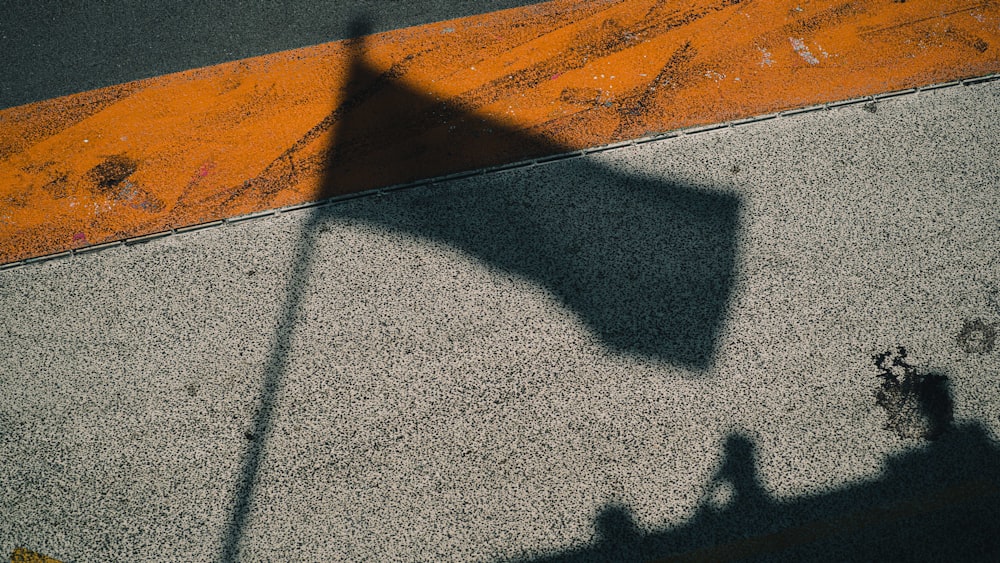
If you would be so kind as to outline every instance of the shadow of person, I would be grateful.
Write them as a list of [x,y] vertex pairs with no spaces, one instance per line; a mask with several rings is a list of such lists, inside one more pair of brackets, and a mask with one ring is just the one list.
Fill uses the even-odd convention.
[[585,548],[566,550],[552,555],[530,560],[537,563],[571,563],[643,561],[646,550],[644,544],[645,538],[642,532],[635,523],[632,512],[628,507],[616,502],[612,502],[602,507],[595,516],[594,525],[594,534],[592,542]]
[[[724,440],[722,464],[707,484],[699,507],[692,517],[678,526],[647,532],[637,530],[632,513],[620,504],[605,506],[595,519],[595,540],[585,547],[566,549],[544,557],[517,559],[526,562],[661,561],[995,561],[1000,559],[1000,448],[980,424],[961,424],[904,453],[887,458],[882,473],[873,478],[846,483],[840,488],[781,499],[773,497],[760,483],[755,443],[743,434],[732,434]],[[728,490],[720,500],[719,488]]]
[[723,463],[709,484],[708,493],[716,497],[709,501],[706,509],[710,511],[726,511],[738,514],[743,514],[748,512],[765,510],[772,501],[760,482],[757,473],[756,448],[754,443],[747,437],[741,434],[733,434],[728,436],[723,448]]
[[615,560],[624,561],[633,560],[641,554],[637,548],[641,546],[641,533],[634,521],[631,511],[626,507],[616,504],[612,504],[602,508],[595,519],[596,541],[595,555],[606,560]]

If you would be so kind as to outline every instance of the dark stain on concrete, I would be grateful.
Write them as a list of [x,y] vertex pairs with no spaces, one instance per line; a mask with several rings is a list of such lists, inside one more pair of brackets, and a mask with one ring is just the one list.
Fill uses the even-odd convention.
[[970,353],[984,354],[993,350],[996,341],[997,333],[997,325],[987,323],[982,319],[975,319],[971,320],[966,320],[961,330],[956,338],[958,344],[965,352]]
[[883,380],[876,394],[877,404],[885,410],[888,416],[886,429],[891,430],[902,438],[920,438],[932,440],[940,436],[949,426],[953,418],[953,407],[947,379],[944,375],[935,373],[921,373],[906,361],[907,351],[903,346],[897,346],[895,350],[889,350],[873,356],[873,360],[880,373],[876,376]]

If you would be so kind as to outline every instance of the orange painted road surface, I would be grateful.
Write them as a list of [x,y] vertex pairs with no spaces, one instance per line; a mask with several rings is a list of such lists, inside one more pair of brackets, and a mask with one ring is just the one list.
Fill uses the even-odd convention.
[[630,139],[689,126],[727,121],[782,110],[1000,72],[1000,4],[991,1],[893,0],[781,0],[766,2],[727,0],[558,0],[541,4],[300,49],[120,85],[0,111],[0,264],[358,191]]

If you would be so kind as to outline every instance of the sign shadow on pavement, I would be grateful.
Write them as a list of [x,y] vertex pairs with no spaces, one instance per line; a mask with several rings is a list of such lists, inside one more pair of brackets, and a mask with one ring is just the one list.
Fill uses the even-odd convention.
[[[669,364],[699,375],[710,370],[728,307],[737,262],[741,203],[738,196],[707,188],[640,176],[618,170],[610,158],[566,158],[558,163],[475,176],[475,184],[448,182],[311,209],[303,226],[261,392],[223,540],[223,561],[237,561],[286,370],[292,339],[323,226],[329,222],[359,221],[451,246],[491,267],[541,286],[581,320],[597,340],[614,353]],[[725,457],[711,486],[726,486],[730,497],[721,506],[708,498],[685,526],[659,531],[639,531],[627,506],[608,505],[596,516],[594,541],[590,545],[524,561],[606,561],[659,559],[712,560],[766,556],[778,551],[808,558],[822,552],[864,559],[897,559],[933,553],[952,560],[977,559],[998,549],[987,539],[998,533],[996,499],[1000,454],[981,427],[963,423],[948,429],[939,439],[889,461],[881,477],[816,496],[785,500],[772,497],[759,481],[753,438],[734,431],[721,446]],[[496,163],[498,151],[529,158],[566,152],[548,140],[443,103],[399,81],[396,69],[376,70],[364,58],[364,23],[358,22],[353,31],[355,51],[343,103],[306,136],[244,187],[260,196],[285,188],[299,169],[321,170],[325,181],[316,200],[421,179],[419,166],[400,167],[398,163],[443,158],[470,165]],[[458,146],[447,144],[447,123],[479,126],[483,133],[478,141]],[[296,151],[328,133],[335,139],[322,159],[301,158]],[[392,143],[390,131],[407,131],[403,142]]]
[[[451,245],[493,267],[527,279],[548,290],[584,322],[598,340],[613,351],[672,364],[700,374],[710,367],[732,286],[740,205],[736,195],[631,175],[584,158],[554,164],[562,171],[542,184],[513,171],[476,178],[481,183],[474,190],[435,186],[395,193],[373,205],[353,205],[353,201],[309,210],[289,277],[274,346],[268,360],[263,386],[238,481],[232,513],[223,542],[223,560],[236,561],[285,372],[291,340],[323,224],[329,221],[359,220]],[[297,171],[320,169],[324,179],[318,200],[370,188],[420,179],[422,159],[450,159],[473,168],[505,159],[566,153],[550,141],[442,103],[396,80],[396,70],[377,71],[366,62],[363,49],[366,24],[359,19],[352,30],[354,52],[342,104],[295,145],[231,197],[275,193],[292,182]],[[439,126],[450,122],[471,123],[483,132],[473,144],[449,145]],[[322,160],[300,156],[297,152],[327,133],[335,139]],[[407,131],[407,143],[392,143],[391,130]],[[413,137],[427,142],[414,147]],[[401,169],[396,162],[412,163]]]
[[[551,291],[611,349],[696,370],[709,368],[728,299],[735,261],[739,200],[733,195],[629,175],[588,160],[574,159],[563,176],[541,186],[512,172],[491,176],[474,190],[433,189],[383,198],[381,206],[343,204],[311,210],[301,236],[261,394],[224,543],[224,560],[236,559],[286,363],[291,336],[302,301],[302,290],[309,276],[320,227],[329,220],[361,220],[449,244],[495,267],[528,279]],[[519,151],[527,156],[565,152],[551,142],[472,115],[463,116],[461,109],[441,104],[394,79],[393,69],[378,72],[365,62],[363,50],[365,23],[358,21],[352,31],[355,50],[343,103],[300,142],[244,186],[246,190],[277,191],[297,169],[321,167],[324,178],[319,200],[364,187],[416,179],[420,169],[394,170],[394,162],[426,153],[428,158],[452,158],[464,163],[496,161],[496,151]],[[398,128],[412,133],[446,121],[475,121],[484,131],[480,142],[454,147],[430,131],[427,146],[395,145],[372,146],[373,140],[389,138],[378,126]],[[330,131],[336,137],[323,162],[296,160],[295,149]]]

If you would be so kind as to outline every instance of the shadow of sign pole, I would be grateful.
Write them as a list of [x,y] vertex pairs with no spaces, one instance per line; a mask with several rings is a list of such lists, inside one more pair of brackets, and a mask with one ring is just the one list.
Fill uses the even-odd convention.
[[[285,300],[276,329],[272,350],[264,369],[264,377],[257,409],[252,418],[252,426],[245,436],[248,442],[244,452],[230,516],[223,539],[221,560],[227,562],[237,561],[250,512],[266,446],[273,428],[276,407],[286,373],[289,353],[296,323],[302,307],[303,295],[313,263],[317,241],[316,230],[324,220],[320,209],[308,210],[308,218],[302,227],[285,294]],[[299,146],[311,141],[320,133],[350,126],[349,122],[342,119],[360,96],[367,92],[348,92],[345,103],[299,141]],[[363,36],[369,32],[369,23],[363,18],[352,23],[351,34],[354,54],[351,58],[348,84],[355,84],[362,61]],[[333,194],[324,189],[317,199],[323,199]],[[285,156],[294,153],[295,146]]]
[[[358,220],[450,245],[500,270],[527,278],[552,293],[610,350],[652,361],[666,362],[701,374],[711,366],[732,283],[740,205],[735,195],[631,174],[588,159],[572,159],[540,166],[475,177],[474,185],[455,182],[396,192],[375,205],[359,200],[310,210],[301,232],[252,425],[223,542],[223,561],[237,560],[288,365],[289,353],[324,221]],[[453,160],[471,168],[503,158],[549,155],[567,151],[550,141],[493,121],[422,93],[404,82],[406,59],[381,72],[368,64],[364,54],[365,23],[354,23],[351,60],[341,104],[232,196],[237,199],[252,190],[265,197],[295,183],[297,175],[322,174],[323,180],[318,199],[421,178],[421,159]],[[472,142],[449,143],[448,131],[461,127],[471,130]],[[334,140],[319,158],[309,152],[327,134]]]

